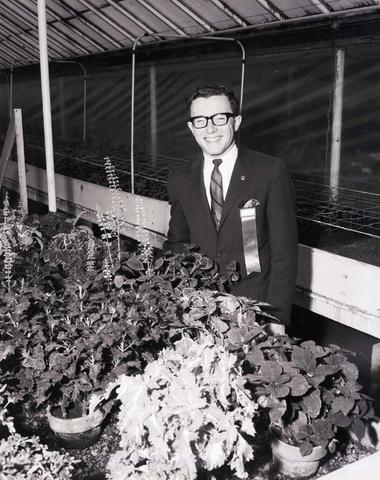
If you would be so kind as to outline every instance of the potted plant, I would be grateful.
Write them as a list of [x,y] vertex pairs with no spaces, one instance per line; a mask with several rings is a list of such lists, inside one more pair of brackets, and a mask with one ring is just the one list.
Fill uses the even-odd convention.
[[87,278],[74,282],[70,279],[63,280],[62,289],[45,292],[41,289],[34,290],[32,301],[33,308],[18,326],[18,342],[21,360],[21,367],[19,371],[19,383],[26,393],[31,392],[36,405],[48,404],[48,419],[52,428],[60,435],[61,440],[73,441],[73,434],[84,432],[73,445],[84,446],[98,437],[106,411],[91,400],[95,393],[99,394],[106,385],[122,373],[130,374],[140,371],[143,361],[144,343],[149,343],[150,337],[146,335],[150,323],[144,323],[133,307],[135,296],[134,291],[125,291],[108,282],[101,273],[95,271],[87,273]]
[[197,341],[184,337],[169,348],[162,351],[157,359],[146,366],[144,373],[136,376],[122,376],[109,388],[108,393],[116,388],[120,406],[118,425],[121,437],[120,451],[113,455],[108,463],[109,478],[113,480],[134,478],[138,475],[140,479],[179,478],[195,479],[200,471],[213,471],[226,464],[240,478],[247,478],[245,462],[253,458],[253,450],[246,438],[255,435],[252,419],[257,413],[257,405],[243,386],[243,379],[237,356],[228,352],[220,345],[216,344],[210,335],[202,335]]
[[[54,425],[69,424],[68,437],[71,441],[71,433],[82,433],[83,429],[92,431],[91,436],[79,439],[80,446],[84,446],[99,434],[104,415],[90,399],[91,394],[101,391],[104,385],[121,373],[134,372],[140,368],[141,343],[150,340],[144,336],[150,324],[144,325],[134,313],[133,304],[135,297],[133,290],[121,290],[108,270],[103,267],[103,244],[85,229],[75,227],[72,222],[57,220],[50,216],[47,222],[32,220],[33,224],[39,223],[47,234],[47,239],[42,235],[41,244],[34,251],[32,264],[26,263],[28,256],[19,254],[27,247],[31,250],[32,240],[25,244],[20,242],[31,229],[21,229],[22,223],[15,228],[8,219],[13,217],[6,211],[1,245],[4,265],[2,287],[4,291],[0,307],[5,333],[4,344],[7,349],[11,348],[15,358],[14,378],[25,395],[32,398],[36,405],[48,404],[48,418]],[[72,417],[69,422],[63,421],[67,417]],[[55,418],[58,413],[61,418]]]
[[14,365],[14,349],[6,334],[7,330],[1,326],[0,331],[0,374],[1,379],[0,388],[0,478],[5,479],[35,480],[43,478],[69,480],[76,461],[66,454],[52,451],[42,444],[37,437],[25,437],[17,433],[10,407],[21,401],[15,376]]
[[51,479],[70,480],[72,471],[76,461],[67,454],[49,450],[46,446],[42,444],[37,437],[24,437],[17,433],[14,426],[13,419],[8,411],[8,407],[15,399],[4,382],[0,389],[0,425],[3,429],[0,428],[0,478],[4,479],[37,480],[42,478]]
[[254,345],[246,357],[248,372],[246,378],[259,404],[267,410],[272,436],[273,453],[275,462],[286,475],[295,477],[309,476],[317,471],[321,459],[329,450],[332,454],[342,434],[350,429],[355,432],[359,439],[363,437],[367,422],[372,419],[374,414],[370,398],[361,392],[361,387],[358,383],[358,369],[337,346],[321,347],[314,342],[295,339],[285,336],[269,337],[262,342]]

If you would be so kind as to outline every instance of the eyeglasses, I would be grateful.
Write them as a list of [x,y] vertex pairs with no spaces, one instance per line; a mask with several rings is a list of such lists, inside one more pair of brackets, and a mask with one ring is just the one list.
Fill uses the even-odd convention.
[[236,116],[232,113],[228,112],[218,113],[211,116],[200,116],[192,117],[189,119],[192,124],[196,129],[200,129],[205,128],[210,120],[214,126],[222,126],[227,124],[230,118]]

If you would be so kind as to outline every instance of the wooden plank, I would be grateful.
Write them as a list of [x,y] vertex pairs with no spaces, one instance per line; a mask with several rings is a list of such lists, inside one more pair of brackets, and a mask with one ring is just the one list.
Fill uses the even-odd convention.
[[[319,295],[313,291],[301,289],[297,286],[294,298],[294,304],[349,327],[353,328],[376,338],[380,338],[380,317],[375,315],[371,315],[363,309],[335,301],[333,298]],[[299,262],[299,268],[303,267]],[[352,268],[355,268],[353,263]]]
[[8,128],[3,147],[0,162],[0,187],[2,186],[5,173],[7,169],[8,163],[11,153],[15,138],[15,128],[14,119],[12,115],[10,121]]
[[[380,272],[380,268],[314,248],[299,243],[297,287],[295,303],[321,315],[375,337],[380,338]],[[103,211],[111,209],[112,200],[108,188],[56,174],[56,179],[59,208],[74,214],[84,211],[84,218],[96,223],[96,204]],[[160,249],[167,233],[170,214],[170,205],[166,202],[122,192],[122,200],[125,210],[123,217],[125,234],[133,238],[137,238],[136,198],[141,198],[144,204],[145,216],[145,225],[152,245]],[[30,198],[46,203],[46,178],[45,171],[33,166],[28,165],[28,193]],[[9,162],[9,168],[7,173],[9,185],[17,190],[17,172],[15,162]]]
[[[82,217],[97,224],[96,207],[105,212],[112,209],[112,197],[108,188],[87,182],[56,174],[55,179],[57,203],[60,209],[75,214],[83,212]],[[138,199],[141,199],[144,206],[144,224],[151,242],[156,248],[161,248],[168,228],[170,208],[167,202],[157,200],[147,197],[135,195],[125,192],[120,192],[119,199],[123,209],[122,215],[123,233],[139,241],[138,218]],[[28,180],[28,197],[46,204],[47,183],[45,170],[27,164]],[[7,173],[9,187],[17,190],[17,165],[10,161]]]
[[377,452],[353,463],[347,465],[341,468],[326,475],[320,476],[318,480],[356,480],[360,479],[367,480],[379,480],[380,462],[380,452]]
[[380,343],[376,343],[372,348],[371,360],[370,381],[370,389],[369,393],[374,400],[374,407],[380,411]]
[[[358,309],[375,317],[380,317],[380,268],[357,260],[337,255],[327,251],[299,244],[298,255],[299,265],[297,277],[297,286],[305,292],[311,292],[315,295],[333,300],[337,304],[345,305],[353,310]],[[380,325],[378,334],[380,338]]]

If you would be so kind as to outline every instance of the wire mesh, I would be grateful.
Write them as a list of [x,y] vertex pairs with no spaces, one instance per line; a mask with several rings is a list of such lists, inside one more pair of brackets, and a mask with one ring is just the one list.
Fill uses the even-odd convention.
[[367,235],[376,238],[380,238],[380,194],[347,188],[331,187],[324,184],[293,178],[297,202],[297,217],[302,220]]
[[[297,172],[292,175],[295,188],[297,205],[297,217],[302,221],[362,234],[371,237],[380,238],[380,194],[364,190],[366,185],[361,185],[360,189],[337,187],[333,189],[319,177]],[[129,146],[123,145],[118,147],[106,145],[85,145],[81,142],[65,138],[55,142],[56,172],[71,176],[94,183],[106,185],[106,176],[104,170],[104,156],[110,156],[120,180],[120,185],[123,190],[129,191],[130,185],[130,157]],[[136,193],[167,201],[165,184],[170,171],[185,160],[181,158],[158,155],[154,160],[148,153],[135,151],[135,159]],[[44,157],[43,138],[35,135],[27,134],[25,138],[25,148],[29,154],[27,158],[28,162],[44,168]]]

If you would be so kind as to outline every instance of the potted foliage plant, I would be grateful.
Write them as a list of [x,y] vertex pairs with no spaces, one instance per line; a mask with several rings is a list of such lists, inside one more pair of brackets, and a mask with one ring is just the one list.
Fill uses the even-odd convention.
[[[48,419],[51,426],[66,445],[84,446],[98,437],[106,411],[92,400],[94,394],[101,392],[104,387],[122,373],[130,374],[140,371],[142,360],[143,342],[149,342],[149,336],[145,336],[150,323],[143,323],[133,307],[136,295],[132,290],[119,289],[107,276],[101,267],[90,270],[76,270],[72,267],[68,276],[60,274],[59,269],[54,272],[54,288],[49,288],[48,282],[31,289],[31,308],[17,327],[22,369],[19,373],[20,384],[26,392],[31,391],[37,405],[48,404]],[[70,242],[78,243],[82,236],[81,232],[70,234]],[[64,261],[62,253],[57,261],[50,260],[51,267]]]
[[200,471],[212,471],[226,464],[240,478],[247,478],[245,462],[253,458],[254,451],[246,439],[255,435],[252,419],[257,414],[257,405],[243,385],[244,381],[237,357],[215,343],[210,335],[202,335],[197,341],[184,337],[174,344],[173,348],[164,349],[156,360],[147,365],[143,374],[135,376],[121,376],[108,390],[116,389],[120,405],[118,425],[121,437],[120,451],[113,455],[108,463],[109,479],[115,480],[131,478],[152,479],[168,478],[185,479],[195,479]]
[[99,433],[104,413],[90,399],[92,393],[100,391],[104,385],[121,373],[139,370],[141,350],[137,344],[145,341],[145,328],[134,314],[134,309],[127,310],[135,298],[134,291],[121,291],[108,268],[103,265],[104,253],[103,243],[85,229],[76,227],[72,220],[51,215],[44,217],[33,216],[25,219],[5,203],[0,241],[0,253],[2,260],[0,313],[4,332],[4,347],[12,350],[13,376],[21,391],[37,405],[48,405],[48,420],[61,429],[61,424],[69,425],[68,437],[71,441],[71,433],[82,433],[84,429],[92,431],[91,436],[79,439],[79,444],[83,446]]
[[8,388],[7,384],[3,383],[0,389],[0,478],[6,480],[16,479],[23,480],[53,479],[70,480],[73,469],[76,461],[67,454],[49,450],[37,437],[25,437],[16,432],[12,417],[8,411],[9,405],[15,401],[14,397]]
[[311,341],[303,341],[286,336],[268,337],[265,341],[255,344],[247,355],[246,359],[250,372],[245,375],[259,404],[267,410],[272,436],[272,449],[275,462],[284,474],[294,477],[306,477],[316,472],[320,461],[329,450],[333,454],[337,443],[344,433],[351,429],[360,440],[365,433],[366,425],[374,416],[370,398],[361,392],[361,387],[358,382],[358,369],[337,346],[322,347]]

